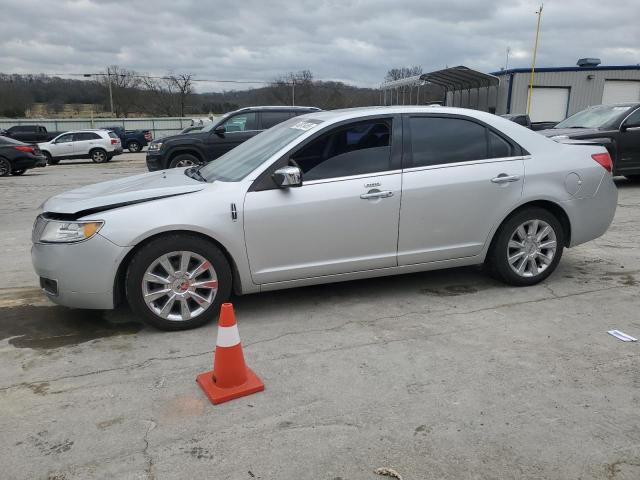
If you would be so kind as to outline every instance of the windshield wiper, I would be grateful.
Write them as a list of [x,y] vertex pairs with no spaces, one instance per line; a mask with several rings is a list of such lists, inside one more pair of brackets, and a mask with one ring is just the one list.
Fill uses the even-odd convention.
[[200,167],[192,167],[186,170],[185,169],[185,174],[190,177],[202,182],[206,182],[206,178],[200,173],[199,168]]

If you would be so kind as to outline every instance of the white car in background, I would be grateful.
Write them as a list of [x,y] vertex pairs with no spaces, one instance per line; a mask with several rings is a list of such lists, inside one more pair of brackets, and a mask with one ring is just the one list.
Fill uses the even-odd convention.
[[96,163],[103,163],[111,160],[113,156],[121,154],[123,152],[121,141],[115,133],[107,130],[95,129],[91,130],[68,131],[47,142],[37,144],[48,160],[48,164],[56,164],[65,159],[76,159],[89,158]]

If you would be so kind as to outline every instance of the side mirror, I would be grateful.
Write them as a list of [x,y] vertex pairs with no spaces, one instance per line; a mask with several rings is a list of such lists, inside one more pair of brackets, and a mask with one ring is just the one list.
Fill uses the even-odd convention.
[[219,125],[221,126],[217,126],[214,130],[214,133],[220,136],[224,136],[226,129],[223,125]]
[[302,186],[302,172],[299,167],[291,166],[287,166],[278,169],[272,174],[272,178],[274,182],[279,188],[283,188],[298,187]]

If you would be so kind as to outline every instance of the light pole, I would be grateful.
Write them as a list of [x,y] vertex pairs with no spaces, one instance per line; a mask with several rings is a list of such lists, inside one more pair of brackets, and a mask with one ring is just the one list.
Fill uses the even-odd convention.
[[543,9],[543,4],[541,4],[539,10],[536,12],[538,16],[537,23],[535,41],[534,46],[532,63],[530,81],[528,98],[527,107],[527,115],[530,115],[531,106],[533,90],[534,76],[538,44],[540,28],[541,17]]

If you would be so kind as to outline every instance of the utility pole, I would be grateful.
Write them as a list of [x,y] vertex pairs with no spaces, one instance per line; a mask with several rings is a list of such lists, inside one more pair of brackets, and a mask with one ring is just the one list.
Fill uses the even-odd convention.
[[529,91],[528,98],[526,115],[530,115],[531,105],[532,100],[533,88],[535,73],[535,68],[539,37],[541,18],[542,13],[543,9],[543,4],[541,4],[539,10],[535,13],[538,15],[533,55],[531,71]]
[[295,78],[292,77],[292,83],[291,81],[292,87],[292,106],[295,106]]
[[505,70],[508,70],[509,59],[510,53],[511,50],[509,46],[506,49],[506,55]]
[[113,118],[114,115],[114,106],[113,101],[112,86],[110,74],[110,67],[107,67],[108,86],[109,90],[110,104],[111,114]]

